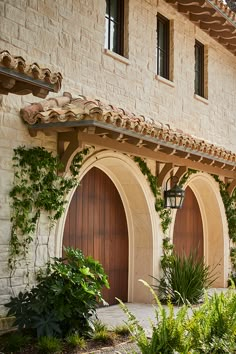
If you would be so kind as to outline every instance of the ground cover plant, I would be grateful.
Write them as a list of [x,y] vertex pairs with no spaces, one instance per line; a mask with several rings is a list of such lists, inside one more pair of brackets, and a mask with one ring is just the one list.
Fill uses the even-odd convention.
[[103,330],[103,335],[101,336],[99,332],[96,332],[95,325],[90,337],[83,337],[77,333],[70,334],[64,339],[56,337],[46,336],[37,338],[29,335],[27,331],[17,331],[13,333],[7,333],[4,335],[0,336],[0,352],[6,354],[14,353],[15,354],[45,354],[49,353],[62,354],[67,354],[92,353],[103,348],[114,347],[115,351],[115,346],[125,342],[130,342],[131,340],[129,333],[116,333],[120,331],[115,329],[109,330]]

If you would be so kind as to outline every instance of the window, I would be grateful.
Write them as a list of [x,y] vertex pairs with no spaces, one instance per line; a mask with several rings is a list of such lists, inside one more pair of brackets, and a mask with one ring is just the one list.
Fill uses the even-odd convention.
[[106,0],[106,17],[105,15],[106,23],[105,48],[106,48],[118,54],[123,55],[124,49],[124,0]]
[[169,30],[169,20],[162,16],[162,15],[158,14],[157,17],[157,74],[167,79],[169,79],[169,37],[170,39]]
[[195,41],[195,94],[204,97],[204,45],[197,41]]

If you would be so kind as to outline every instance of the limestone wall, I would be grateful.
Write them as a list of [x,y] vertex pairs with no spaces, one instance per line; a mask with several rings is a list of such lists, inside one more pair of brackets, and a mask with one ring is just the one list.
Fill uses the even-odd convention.
[[[104,50],[105,12],[105,0],[0,0],[0,48],[8,50],[14,55],[21,55],[28,63],[36,62],[42,67],[49,67],[53,71],[60,71],[64,77],[62,91],[70,91],[74,96],[82,94],[94,98],[98,98],[136,113],[169,124],[195,136],[208,140],[236,152],[236,126],[234,97],[236,86],[236,60],[234,56],[206,34],[191,23],[163,0],[135,0],[125,1],[127,8],[126,16],[127,30],[125,43],[127,55],[126,59],[116,55],[111,55]],[[13,174],[11,162],[14,148],[23,144],[28,146],[39,145],[56,152],[56,137],[40,134],[35,138],[30,137],[26,128],[19,118],[19,109],[26,104],[40,100],[31,95],[21,97],[10,94],[0,98],[0,304],[4,304],[9,298],[9,274],[7,268],[7,255],[10,232],[10,211],[8,194],[12,184]],[[155,74],[156,30],[156,15],[158,11],[172,21],[172,31],[173,43],[172,54],[173,64],[171,70],[173,82],[158,79]],[[208,46],[208,100],[199,100],[194,97],[194,47],[195,39]],[[25,281],[24,270],[19,268],[13,280],[13,284],[16,290],[20,289]],[[47,232],[41,224],[41,244],[38,252],[43,254]],[[0,305],[0,313],[4,310]]]
[[[128,60],[122,61],[122,57],[112,57],[104,53],[105,0],[18,0],[5,0],[0,2],[0,47],[9,50],[17,55],[21,55],[30,62],[35,61],[41,65],[50,67],[54,70],[62,72],[64,79],[63,90],[68,90],[75,94],[81,94],[99,98],[132,111],[170,124],[196,136],[206,139],[235,151],[236,147],[235,137],[236,133],[234,113],[234,93],[236,86],[236,60],[234,56],[206,34],[195,26],[186,18],[177,12],[163,0],[134,0],[126,1],[127,11],[126,51]],[[173,88],[155,78],[156,19],[157,11],[173,21]],[[194,43],[196,38],[208,47],[208,101],[203,103],[194,98]],[[27,96],[24,101],[30,101]]]

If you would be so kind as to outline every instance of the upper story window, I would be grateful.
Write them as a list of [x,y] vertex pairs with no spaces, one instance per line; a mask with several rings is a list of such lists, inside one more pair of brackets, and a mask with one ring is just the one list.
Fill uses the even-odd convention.
[[170,25],[169,20],[162,16],[162,15],[158,14],[157,17],[157,74],[167,79],[169,79],[169,57],[170,29]]
[[105,15],[106,23],[105,48],[110,50],[118,54],[123,55],[124,53],[124,0],[106,0],[106,17]]
[[195,94],[204,97],[204,45],[196,40],[195,43]]

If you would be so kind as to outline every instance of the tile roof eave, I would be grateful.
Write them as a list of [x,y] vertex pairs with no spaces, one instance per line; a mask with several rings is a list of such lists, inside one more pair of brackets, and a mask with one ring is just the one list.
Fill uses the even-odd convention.
[[180,13],[189,19],[193,23],[222,45],[230,52],[234,55],[236,55],[236,13],[229,8],[222,0],[203,0],[199,1],[195,0],[164,0],[168,3],[173,7]]
[[124,140],[125,141],[127,137],[136,139],[142,142],[144,146],[146,142],[147,143],[152,143],[162,148],[166,148],[171,150],[172,152],[176,150],[190,155],[199,156],[199,161],[202,159],[207,159],[213,161],[218,162],[225,165],[232,166],[232,170],[236,169],[236,154],[233,161],[220,157],[212,155],[212,154],[194,149],[191,147],[183,146],[154,137],[142,134],[131,130],[131,131],[122,127],[118,127],[102,122],[92,119],[85,119],[87,120],[75,121],[47,123],[38,123],[34,125],[28,124],[28,127],[31,132],[36,131],[44,131],[51,130],[56,131],[61,129],[59,128],[72,128],[79,129],[83,130],[85,128],[94,127],[101,128],[100,135],[106,135],[106,131],[119,133],[121,137],[120,141]]
[[4,94],[13,93],[21,95],[32,93],[34,95],[43,98],[45,98],[49,92],[57,92],[61,89],[62,76],[59,72],[53,73],[47,68],[41,68],[37,63],[27,64],[23,58],[19,56],[14,56],[10,54],[7,50],[0,50],[0,94]]
[[52,98],[33,104],[22,109],[20,113],[23,120],[27,123],[30,130],[36,132],[39,130],[45,131],[48,129],[59,131],[62,127],[67,128],[81,128],[90,125],[92,125],[107,131],[112,131],[123,135],[129,137],[142,140],[152,144],[161,145],[163,148],[175,150],[186,154],[190,153],[203,159],[209,159],[230,166],[234,171],[236,168],[236,154],[212,143],[170,127],[171,126],[143,117],[145,116],[138,116],[123,109],[106,104],[94,99],[88,99],[83,96],[73,99],[69,93],[65,93],[62,97]]

